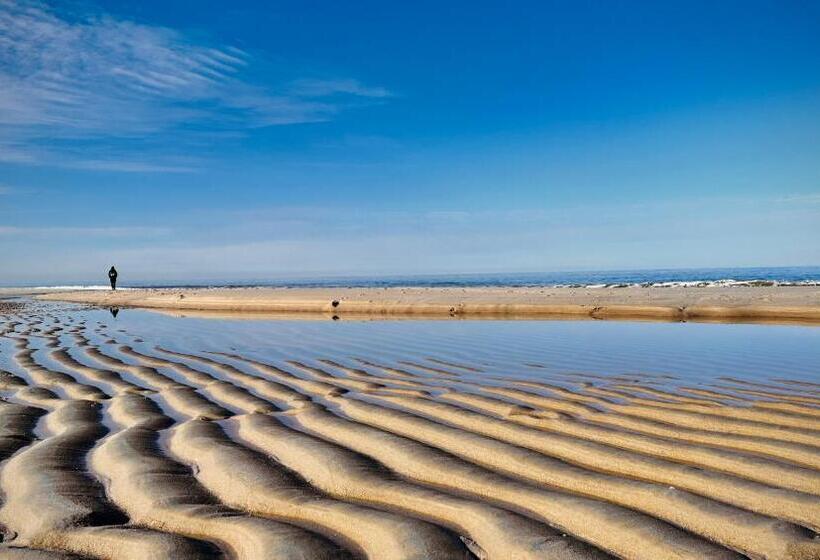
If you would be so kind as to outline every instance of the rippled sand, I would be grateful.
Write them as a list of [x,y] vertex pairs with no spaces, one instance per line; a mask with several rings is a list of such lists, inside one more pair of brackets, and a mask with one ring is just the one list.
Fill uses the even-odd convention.
[[[756,379],[723,376],[716,383],[700,384],[650,375],[620,376],[545,371],[541,376],[497,376],[477,362],[460,362],[419,353],[416,358],[395,360],[361,346],[327,348],[324,356],[311,360],[300,354],[267,361],[231,346],[207,351],[192,336],[185,347],[147,344],[134,334],[79,314],[49,311],[49,307],[0,314],[0,336],[11,367],[0,376],[0,489],[2,493],[0,558],[188,559],[193,558],[290,559],[368,558],[377,559],[641,559],[820,558],[820,382],[784,378]],[[538,373],[539,364],[515,365]]]

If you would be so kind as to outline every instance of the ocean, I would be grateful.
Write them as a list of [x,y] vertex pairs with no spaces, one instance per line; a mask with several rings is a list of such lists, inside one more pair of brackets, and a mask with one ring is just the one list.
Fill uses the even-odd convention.
[[[820,266],[795,267],[711,268],[631,270],[512,273],[404,275],[398,276],[336,276],[275,279],[226,280],[193,282],[189,280],[159,282],[143,281],[128,281],[127,270],[122,270],[121,281],[122,287],[250,287],[254,286],[277,287],[478,287],[589,287],[594,288],[640,286],[650,287],[739,285],[760,286],[787,285],[820,286]],[[89,289],[108,287],[95,282],[87,284],[68,284],[61,286],[41,286],[54,288]]]

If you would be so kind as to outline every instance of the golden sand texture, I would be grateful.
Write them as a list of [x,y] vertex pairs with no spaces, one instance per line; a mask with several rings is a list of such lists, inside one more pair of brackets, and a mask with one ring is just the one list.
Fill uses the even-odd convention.
[[262,361],[227,348],[222,352],[134,345],[102,324],[33,312],[0,317],[0,335],[14,362],[15,372],[0,371],[0,526],[3,532],[0,559],[325,559],[456,560],[752,559],[817,560],[820,550],[820,384],[783,379],[759,381],[725,377],[708,386],[581,374],[545,374],[542,380],[492,377],[478,366],[425,357],[388,363],[368,355]]
[[452,317],[554,317],[608,319],[644,319],[678,321],[789,321],[820,322],[820,288],[808,286],[725,286],[721,287],[515,288],[470,287],[458,288],[224,288],[204,289],[143,289],[107,291],[58,292],[37,296],[42,299],[108,306],[126,306],[190,311],[348,315]]

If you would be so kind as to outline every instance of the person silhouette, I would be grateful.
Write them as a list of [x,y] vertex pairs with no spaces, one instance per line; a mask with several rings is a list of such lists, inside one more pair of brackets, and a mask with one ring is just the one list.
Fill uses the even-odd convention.
[[116,290],[116,283],[118,274],[113,264],[108,273],[108,275],[110,282],[112,290]]

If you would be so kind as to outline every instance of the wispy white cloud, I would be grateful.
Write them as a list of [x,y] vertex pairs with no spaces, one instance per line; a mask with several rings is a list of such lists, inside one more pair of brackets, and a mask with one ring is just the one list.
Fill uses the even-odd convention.
[[[0,163],[14,163],[21,164],[32,163],[36,161],[36,158],[32,150],[23,145],[13,142],[4,142],[2,138],[2,132],[0,132]],[[0,125],[0,129],[2,129],[2,125]]]
[[383,98],[390,97],[393,93],[382,87],[370,87],[365,85],[354,79],[336,79],[332,80],[310,79],[302,79],[292,82],[290,89],[291,92],[298,95],[308,97],[325,97],[340,94],[346,94],[374,98]]
[[785,196],[780,198],[775,202],[790,204],[820,204],[820,193],[815,193],[811,194],[796,194]]
[[39,189],[26,186],[21,186],[17,184],[11,185],[3,183],[0,183],[0,196],[6,195],[10,196],[25,195],[29,195],[34,193],[38,193]]
[[69,163],[68,166],[73,168],[80,169],[103,171],[110,171],[130,173],[188,173],[196,171],[196,167],[179,165],[156,164],[138,161],[114,160],[83,160]]
[[114,226],[110,227],[79,227],[67,226],[23,227],[0,225],[0,236],[13,237],[108,237],[117,238],[152,237],[166,235],[172,231],[168,228],[158,227],[143,227],[139,226],[125,227]]
[[[237,47],[212,45],[193,40],[177,30],[138,23],[103,14],[70,14],[35,0],[0,0],[0,162],[68,164],[68,160],[86,159],[42,149],[42,144],[60,140],[106,141],[138,138],[172,130],[231,130],[328,120],[348,105],[339,96],[364,99],[389,97],[387,89],[367,86],[353,79],[253,81],[252,56]],[[104,169],[96,157],[81,165],[88,169]],[[158,169],[173,171],[178,166],[159,164]]]
[[87,132],[145,132],[176,121],[197,117],[196,110],[178,103],[223,95],[217,90],[247,64],[247,55],[235,49],[216,49],[190,43],[173,30],[142,25],[105,16],[94,16],[76,21],[66,19],[42,5],[27,1],[3,0],[0,5],[0,77],[4,85],[0,93],[0,123],[9,126],[49,126],[64,134]]

